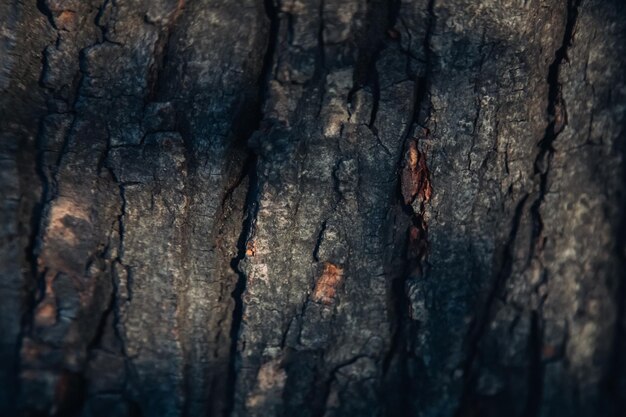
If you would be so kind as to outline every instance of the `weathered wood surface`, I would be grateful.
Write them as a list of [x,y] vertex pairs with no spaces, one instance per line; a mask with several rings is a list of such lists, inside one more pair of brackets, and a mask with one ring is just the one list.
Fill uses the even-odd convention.
[[0,7],[0,387],[1,416],[458,416],[624,416],[625,405],[626,199],[626,5],[617,0],[341,0],[144,0],[2,0]]

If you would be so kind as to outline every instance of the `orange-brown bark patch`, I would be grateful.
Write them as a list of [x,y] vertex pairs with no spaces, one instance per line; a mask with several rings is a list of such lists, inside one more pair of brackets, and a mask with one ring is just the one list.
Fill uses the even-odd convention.
[[52,285],[56,275],[48,272],[45,277],[45,292],[43,300],[38,305],[35,310],[35,315],[34,317],[36,325],[44,327],[53,325],[56,323],[57,311],[54,291]]
[[64,30],[71,31],[75,29],[77,25],[77,14],[73,11],[67,10],[63,10],[56,16],[55,21],[56,26],[60,29]]
[[254,240],[251,240],[247,242],[246,247],[246,256],[255,256],[256,254],[256,245]]
[[343,277],[343,269],[329,262],[325,262],[322,276],[318,279],[313,292],[313,300],[327,305],[332,303],[335,299],[337,289],[341,282]]
[[429,201],[432,194],[432,188],[430,183],[429,172],[426,162],[426,157],[424,153],[418,149],[416,139],[409,142],[408,148],[405,154],[405,161],[402,172],[401,179],[401,190],[405,205],[411,204],[418,195],[424,201]]
[[49,302],[44,302],[37,307],[35,317],[35,321],[38,326],[46,327],[52,325],[56,323],[56,316],[57,314],[55,305]]

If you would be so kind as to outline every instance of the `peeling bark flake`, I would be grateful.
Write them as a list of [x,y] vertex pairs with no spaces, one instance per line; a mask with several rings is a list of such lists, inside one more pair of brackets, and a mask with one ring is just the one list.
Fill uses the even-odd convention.
[[336,297],[337,287],[341,284],[343,277],[343,269],[335,264],[325,261],[322,275],[318,280],[315,286],[313,294],[313,301],[328,305],[332,304]]

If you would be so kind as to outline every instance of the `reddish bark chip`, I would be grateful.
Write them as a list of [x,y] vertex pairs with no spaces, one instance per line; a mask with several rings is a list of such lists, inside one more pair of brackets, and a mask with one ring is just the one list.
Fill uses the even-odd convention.
[[432,189],[430,182],[428,169],[426,162],[425,154],[417,148],[417,141],[411,140],[409,143],[408,148],[405,154],[405,161],[401,178],[401,190],[404,201],[407,205],[411,204],[418,195],[424,201],[430,200]]
[[343,269],[329,262],[324,262],[324,269],[322,275],[318,280],[314,289],[313,296],[313,300],[328,305],[334,301],[336,294],[337,287],[341,283],[343,276]]
[[256,252],[256,245],[254,240],[251,240],[247,242],[246,247],[246,256],[250,257],[255,256]]
[[78,21],[77,20],[77,16],[75,12],[68,10],[63,10],[56,16],[55,20],[55,24],[59,29],[68,31],[72,31],[76,29]]
[[56,319],[57,313],[55,305],[49,302],[46,302],[39,305],[36,310],[35,315],[35,323],[39,326],[45,327],[54,325],[56,323]]
[[46,285],[44,298],[38,305],[35,310],[34,320],[36,325],[44,327],[51,326],[56,323],[57,315],[57,309],[55,301],[55,296],[53,286],[53,282],[56,275],[48,273],[45,278]]

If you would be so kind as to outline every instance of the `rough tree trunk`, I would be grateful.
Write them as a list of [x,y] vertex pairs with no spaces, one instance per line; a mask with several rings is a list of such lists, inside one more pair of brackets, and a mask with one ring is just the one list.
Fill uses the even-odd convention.
[[626,10],[619,0],[266,0],[0,0],[0,275],[0,415],[5,416],[424,416],[623,416],[626,410],[625,241]]

